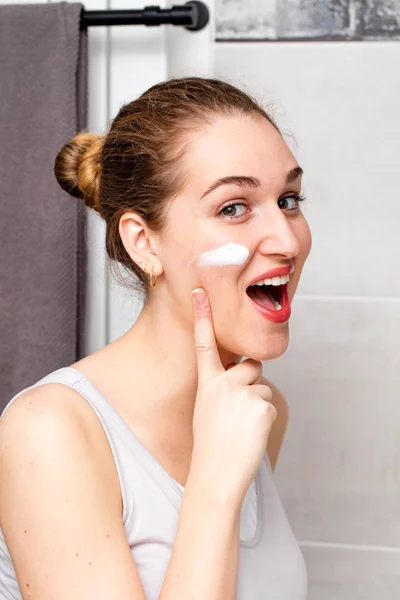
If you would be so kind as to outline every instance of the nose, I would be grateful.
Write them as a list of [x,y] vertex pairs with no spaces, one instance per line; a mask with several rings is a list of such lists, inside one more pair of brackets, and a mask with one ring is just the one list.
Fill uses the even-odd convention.
[[277,210],[267,211],[262,223],[259,240],[259,253],[266,255],[277,254],[290,258],[296,257],[300,252],[301,248],[299,239],[293,226],[294,221],[284,213],[281,209],[277,208]]

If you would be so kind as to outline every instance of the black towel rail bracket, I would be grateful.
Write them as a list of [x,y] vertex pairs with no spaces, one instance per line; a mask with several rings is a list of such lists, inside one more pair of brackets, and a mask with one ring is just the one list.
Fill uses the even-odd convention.
[[209,11],[207,5],[198,0],[191,0],[183,5],[175,6],[166,9],[162,9],[158,6],[147,6],[140,10],[102,10],[96,11],[82,10],[80,25],[81,29],[94,26],[135,25],[158,26],[162,24],[169,24],[183,26],[188,30],[193,31],[198,31],[204,28],[207,24],[209,20]]

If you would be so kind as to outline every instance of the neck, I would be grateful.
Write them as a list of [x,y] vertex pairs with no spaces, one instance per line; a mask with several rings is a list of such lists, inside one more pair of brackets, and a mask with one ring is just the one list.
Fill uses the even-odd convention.
[[[181,308],[177,309],[167,303],[157,304],[157,300],[149,299],[132,328],[108,348],[113,350],[112,361],[115,365],[114,373],[120,373],[121,385],[135,391],[135,397],[143,413],[156,415],[161,420],[182,427],[191,427],[197,389],[197,362],[194,342],[193,315],[184,313]],[[221,361],[225,368],[231,363],[240,360],[238,356],[219,348]],[[125,397],[132,398],[132,391]]]

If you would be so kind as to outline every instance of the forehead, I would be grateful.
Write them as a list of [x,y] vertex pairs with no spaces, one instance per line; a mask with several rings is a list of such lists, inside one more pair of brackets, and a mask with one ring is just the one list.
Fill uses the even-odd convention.
[[184,159],[184,167],[190,180],[203,185],[218,177],[235,174],[246,175],[254,175],[264,181],[268,181],[285,176],[288,171],[298,163],[283,138],[273,125],[259,115],[252,117],[219,117],[209,126],[198,133],[195,140],[188,144]]

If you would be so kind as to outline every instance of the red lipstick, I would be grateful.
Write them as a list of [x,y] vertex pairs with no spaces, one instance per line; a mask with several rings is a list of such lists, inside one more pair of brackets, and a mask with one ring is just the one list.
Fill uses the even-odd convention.
[[260,304],[255,300],[249,297],[249,299],[256,310],[263,316],[269,320],[276,323],[283,323],[287,321],[290,317],[291,313],[291,309],[288,297],[287,288],[287,284],[282,286],[282,310],[269,310],[264,306]]
[[[278,310],[270,309],[258,302],[256,298],[252,298],[247,294],[256,310],[263,316],[269,320],[276,323],[284,323],[290,318],[291,312],[287,289],[288,283],[281,286],[282,291],[281,300],[282,309]],[[294,270],[294,265],[289,265],[284,267],[277,267],[259,275],[250,282],[247,287],[260,280],[283,275],[291,274]]]

